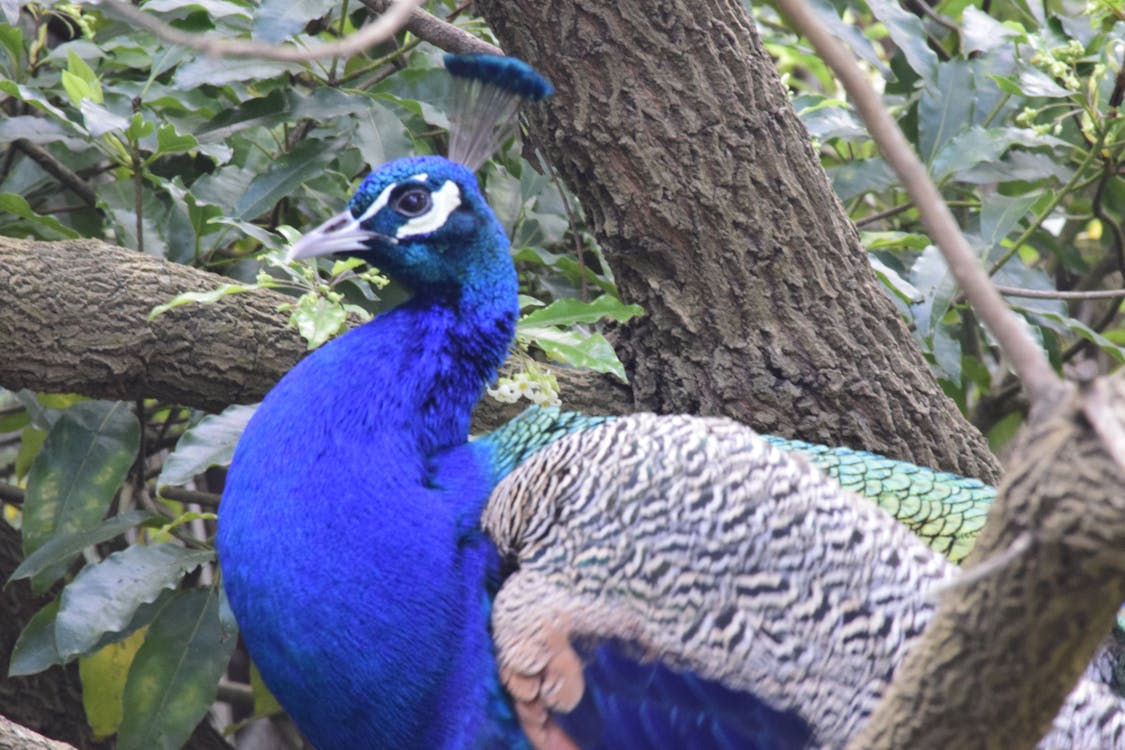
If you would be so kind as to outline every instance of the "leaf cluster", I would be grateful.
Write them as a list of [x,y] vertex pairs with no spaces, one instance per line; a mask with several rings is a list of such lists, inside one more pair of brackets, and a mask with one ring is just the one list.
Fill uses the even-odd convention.
[[[1109,4],[949,1],[903,6],[893,0],[813,3],[835,34],[847,42],[883,93],[884,102],[924,161],[981,260],[1056,367],[1089,356],[1112,368],[1125,358],[1120,296],[1064,298],[1056,292],[1112,291],[1125,287],[1125,183],[1121,176],[1125,126],[1119,114],[1125,53],[1125,18]],[[770,7],[755,8],[767,47],[775,55],[802,118],[839,195],[859,228],[874,268],[927,355],[942,386],[1000,450],[1022,421],[1024,408],[1013,376],[957,291],[947,269],[903,191],[823,63],[783,26]]]

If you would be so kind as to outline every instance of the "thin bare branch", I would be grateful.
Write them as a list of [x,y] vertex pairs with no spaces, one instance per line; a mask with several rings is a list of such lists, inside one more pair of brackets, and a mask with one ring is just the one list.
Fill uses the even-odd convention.
[[87,205],[92,207],[96,205],[97,199],[94,190],[75,172],[68,166],[57,159],[48,151],[42,147],[26,139],[21,138],[12,142],[13,147],[21,151],[73,192]]
[[[421,9],[412,10],[403,28],[423,40],[445,51],[458,54],[469,53],[478,53],[500,55],[505,54],[501,49],[478,38],[460,28],[437,17]],[[361,0],[365,6],[375,12],[384,12],[390,4],[389,0]]]
[[915,205],[934,242],[941,250],[953,274],[979,317],[996,338],[1033,402],[1058,394],[1061,382],[1036,344],[1006,304],[981,267],[937,189],[927,175],[925,168],[894,121],[886,111],[852,54],[830,33],[801,0],[779,0],[779,5],[843,84],[878,146],[899,177]]
[[1077,300],[1115,299],[1125,296],[1125,290],[1060,291],[1056,290],[1039,290],[1001,285],[994,285],[998,292],[1003,295],[1026,298],[1044,299]]
[[349,57],[365,51],[375,45],[391,38],[405,23],[421,0],[392,0],[384,14],[355,33],[338,41],[303,48],[293,45],[277,45],[247,40],[225,40],[206,35],[183,32],[121,0],[97,0],[99,4],[112,14],[151,32],[167,42],[195,49],[213,57],[252,57],[289,62],[301,62],[338,57]]

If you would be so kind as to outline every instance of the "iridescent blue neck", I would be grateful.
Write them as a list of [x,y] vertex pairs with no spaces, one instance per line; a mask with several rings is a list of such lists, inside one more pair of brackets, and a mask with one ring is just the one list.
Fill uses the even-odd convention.
[[270,688],[320,750],[360,747],[464,747],[503,736],[500,746],[518,743],[518,731],[499,689],[488,630],[489,584],[496,576],[496,553],[477,523],[493,479],[485,453],[466,443],[472,408],[502,362],[513,337],[517,311],[516,276],[505,254],[499,266],[453,295],[422,295],[315,351],[284,378],[260,406],[237,449],[220,513],[219,549],[225,587],[251,653]]

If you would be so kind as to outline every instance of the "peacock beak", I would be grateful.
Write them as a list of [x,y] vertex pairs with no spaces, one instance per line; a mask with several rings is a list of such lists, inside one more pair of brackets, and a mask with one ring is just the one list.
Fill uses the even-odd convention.
[[287,260],[303,259],[338,253],[363,252],[371,249],[370,241],[375,239],[392,244],[398,244],[396,239],[363,228],[360,221],[353,216],[349,210],[345,210],[303,235],[288,251]]

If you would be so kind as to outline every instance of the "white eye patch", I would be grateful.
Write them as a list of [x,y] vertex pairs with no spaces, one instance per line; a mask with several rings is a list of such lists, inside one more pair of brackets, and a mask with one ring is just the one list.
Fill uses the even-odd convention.
[[[429,211],[422,215],[411,219],[398,228],[395,236],[400,239],[432,232],[442,227],[450,216],[461,204],[461,196],[459,188],[455,182],[447,180],[440,189],[431,193],[432,205]],[[385,190],[379,197],[376,202],[382,201],[384,205],[388,197]]]
[[391,191],[397,185],[393,183],[382,190],[378,196],[364,212],[363,214],[355,219],[356,223],[359,224],[374,216],[388,203]]

